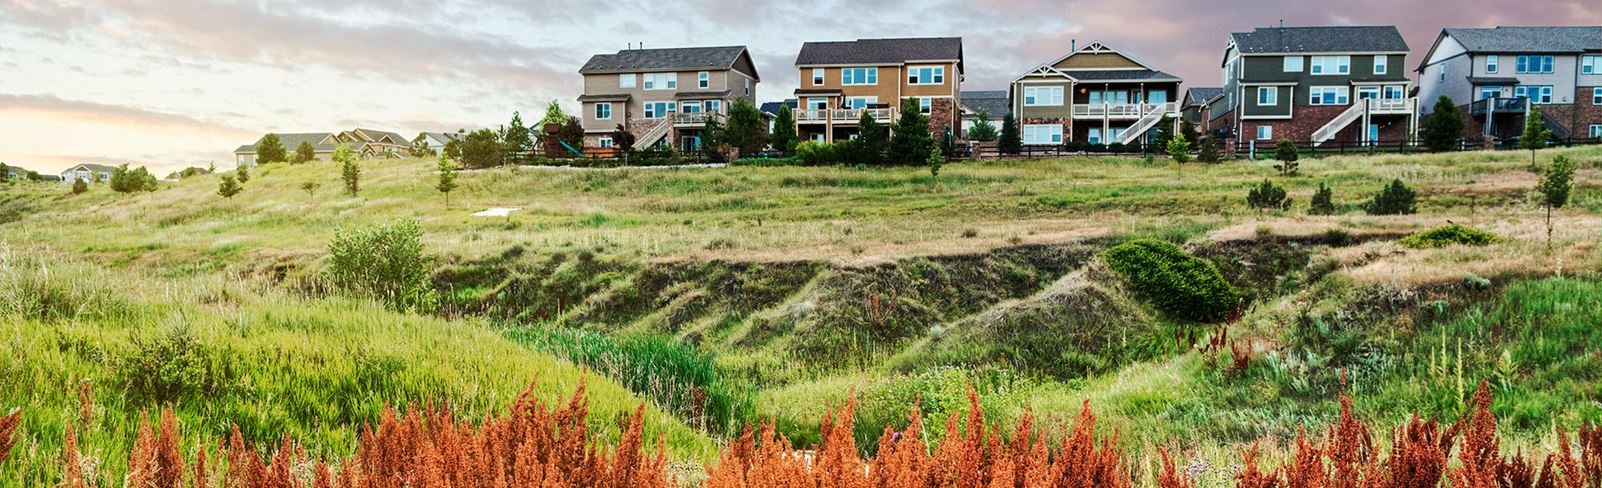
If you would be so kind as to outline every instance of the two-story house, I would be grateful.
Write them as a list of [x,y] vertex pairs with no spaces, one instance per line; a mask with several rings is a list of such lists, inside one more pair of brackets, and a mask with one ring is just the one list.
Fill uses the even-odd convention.
[[955,137],[961,138],[960,84],[964,80],[962,38],[898,38],[804,43],[795,63],[800,73],[800,86],[795,92],[800,108],[795,115],[799,138],[830,142],[855,136],[864,112],[888,128],[897,117],[903,100],[916,98],[921,112],[928,115],[930,132],[938,139],[947,129],[953,130]]
[[1095,144],[1128,144],[1138,142],[1165,118],[1176,124],[1179,119],[1178,91],[1182,80],[1097,41],[1036,68],[1014,80],[1011,86],[1012,111],[1018,119],[1023,142],[1027,145],[1056,145],[1072,140]]
[[670,144],[685,150],[699,150],[702,130],[709,118],[724,119],[735,100],[742,99],[755,104],[757,87],[760,77],[748,51],[744,46],[629,49],[612,54],[597,54],[579,70],[584,80],[584,93],[579,98],[582,108],[581,122],[585,132],[585,145],[592,147],[613,147],[612,133],[622,124],[635,138],[634,147],[641,149],[653,146]]
[[1258,146],[1288,139],[1302,146],[1318,146],[1334,141],[1341,143],[1391,143],[1415,140],[1417,125],[1417,99],[1409,95],[1412,84],[1407,74],[1405,59],[1409,48],[1395,26],[1323,26],[1319,27],[1269,27],[1243,33],[1233,33],[1222,60],[1225,85],[1224,98],[1212,104],[1211,128],[1231,128],[1241,145],[1255,140]]
[[1525,124],[1525,116],[1531,107],[1537,107],[1556,138],[1602,138],[1602,27],[1512,27],[1443,29],[1419,67],[1420,104],[1429,113],[1441,95],[1450,97],[1465,117],[1465,138],[1508,138],[1520,135]]

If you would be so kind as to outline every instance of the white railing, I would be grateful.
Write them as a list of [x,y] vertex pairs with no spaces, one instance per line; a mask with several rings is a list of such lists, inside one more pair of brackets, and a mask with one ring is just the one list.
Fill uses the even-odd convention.
[[1175,115],[1179,112],[1179,106],[1174,101],[1160,104],[1074,104],[1071,109],[1071,115],[1077,118],[1088,117],[1133,118],[1143,117],[1154,110],[1164,114]]
[[1401,99],[1368,99],[1371,114],[1410,114],[1413,110],[1415,98],[1405,98]]
[[706,124],[708,120],[715,118],[721,122],[727,117],[723,114],[718,112],[696,112],[694,113],[678,113],[673,116],[673,122],[675,126],[701,126]]
[[1162,105],[1154,105],[1151,110],[1144,115],[1134,124],[1123,132],[1117,140],[1118,144],[1128,144],[1135,140],[1153,127],[1169,114]]
[[798,122],[809,123],[823,123],[831,120],[836,123],[858,123],[865,112],[873,117],[876,122],[889,123],[895,116],[893,108],[874,108],[872,109],[815,109],[801,110],[796,113]]
[[1317,130],[1312,135],[1312,141],[1315,147],[1333,138],[1337,133],[1345,128],[1362,116],[1366,104],[1360,103],[1351,105],[1348,109],[1344,111],[1325,125]]
[[668,134],[671,126],[666,119],[659,119],[655,121],[655,125],[649,128],[636,138],[634,149],[641,150],[646,149],[655,144]]

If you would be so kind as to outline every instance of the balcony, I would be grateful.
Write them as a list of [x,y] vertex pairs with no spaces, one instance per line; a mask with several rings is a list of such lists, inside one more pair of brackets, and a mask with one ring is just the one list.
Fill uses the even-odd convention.
[[1179,115],[1179,104],[1172,102],[1159,104],[1074,104],[1071,109],[1071,116],[1077,118],[1139,119],[1152,111],[1154,107],[1161,106],[1161,113],[1176,117]]
[[1414,110],[1416,98],[1403,98],[1401,99],[1366,99],[1370,102],[1369,115],[1410,115],[1414,114]]
[[1471,114],[1474,116],[1485,116],[1487,112],[1500,113],[1509,113],[1522,114],[1526,112],[1527,106],[1527,97],[1514,97],[1510,98],[1494,97],[1483,98],[1474,102],[1471,106]]
[[718,112],[695,112],[693,113],[677,113],[673,115],[673,125],[677,128],[691,128],[704,127],[708,120],[714,119],[722,123],[726,121],[726,115]]
[[831,122],[835,124],[846,125],[858,124],[864,113],[868,114],[877,122],[890,125],[895,117],[894,108],[870,108],[868,109],[813,109],[797,110],[796,115],[797,123],[808,124],[822,124]]

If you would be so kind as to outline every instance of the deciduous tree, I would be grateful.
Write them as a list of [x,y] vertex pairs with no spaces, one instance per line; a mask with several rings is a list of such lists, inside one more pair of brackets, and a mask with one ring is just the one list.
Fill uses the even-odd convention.
[[1541,194],[1542,200],[1542,206],[1546,208],[1547,248],[1551,250],[1553,233],[1552,214],[1555,209],[1564,207],[1569,201],[1574,173],[1576,169],[1575,163],[1568,157],[1561,155],[1554,158],[1552,166],[1548,168],[1536,187],[1537,192]]
[[1545,148],[1548,140],[1551,136],[1551,131],[1546,128],[1544,117],[1538,107],[1532,107],[1526,116],[1526,122],[1524,130],[1518,142],[1519,148],[1529,150],[1531,155],[1531,171],[1538,171],[1536,160],[1536,151]]
[[730,109],[723,136],[724,142],[738,149],[742,155],[756,153],[768,144],[768,134],[763,122],[761,112],[758,108],[745,99],[737,99]]

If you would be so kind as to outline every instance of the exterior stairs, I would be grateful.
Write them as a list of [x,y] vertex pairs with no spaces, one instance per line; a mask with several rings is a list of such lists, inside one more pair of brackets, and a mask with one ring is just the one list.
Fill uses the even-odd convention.
[[1119,144],[1128,144],[1136,140],[1160,122],[1169,110],[1168,103],[1154,105],[1151,109],[1120,135],[1120,136],[1115,142]]
[[672,128],[672,117],[664,117],[653,120],[644,120],[639,124],[633,149],[638,150],[642,150],[647,149],[661,141],[666,136]]
[[1317,130],[1312,135],[1312,143],[1316,147],[1333,138],[1341,131],[1363,116],[1369,104],[1367,100],[1359,100],[1358,104],[1354,103],[1346,110]]

